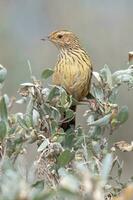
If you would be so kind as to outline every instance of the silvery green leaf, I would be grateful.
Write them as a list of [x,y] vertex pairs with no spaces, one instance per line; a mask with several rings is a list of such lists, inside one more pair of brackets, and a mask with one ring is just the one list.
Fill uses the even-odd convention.
[[0,122],[0,141],[4,139],[7,133],[7,128],[6,124],[3,120],[1,121]]
[[116,102],[116,99],[118,95],[118,87],[117,89],[116,87],[112,89],[112,92],[109,98],[109,102],[113,104]]
[[65,90],[63,91],[62,92],[60,98],[61,105],[64,107],[68,102],[67,99],[68,96]]
[[63,151],[57,159],[57,163],[60,167],[64,167],[66,165],[73,159],[75,154],[74,153],[74,152],[69,151],[71,150],[65,149],[67,150]]
[[92,141],[92,145],[93,149],[97,155],[98,154],[99,154],[101,150],[101,144],[100,146],[99,142],[95,141]]
[[18,104],[22,104],[26,102],[27,98],[25,97],[23,97],[15,102]]
[[42,73],[41,77],[44,79],[46,79],[51,76],[54,72],[55,71],[49,68],[47,69],[45,69]]
[[70,108],[71,105],[74,104],[72,105],[77,105],[79,102],[72,97],[72,95],[68,95],[66,91],[65,90],[63,91],[62,92],[60,96],[60,103],[62,107],[66,109]]
[[60,121],[61,115],[57,108],[51,106],[51,117],[57,121],[58,123],[59,119]]
[[94,96],[95,98],[96,96],[96,99],[102,102],[104,99],[103,89],[97,86],[93,86],[92,89],[92,93]]
[[52,120],[51,123],[51,134],[55,134],[55,133],[57,130],[58,124],[56,120]]
[[[67,174],[66,176],[61,177],[60,186],[63,187],[61,188],[66,190],[65,194],[67,194],[66,197],[70,195],[71,193],[69,195],[69,192],[75,193],[78,192],[80,185],[80,184],[79,180],[76,178],[77,177],[71,174]],[[75,200],[78,198],[73,198],[73,195],[72,198],[69,199],[76,199]],[[63,195],[62,197],[64,198],[64,194]],[[61,191],[64,193],[63,190]],[[66,198],[68,199],[70,198]]]
[[0,100],[0,115],[1,119],[7,123],[8,123],[8,117],[7,108],[6,104],[5,99],[3,96]]
[[101,71],[102,76],[104,81],[108,83],[109,87],[112,88],[112,74],[108,66],[109,65],[104,65],[103,69]]
[[93,71],[93,75],[95,78],[100,84],[101,86],[103,82],[101,77],[99,73],[95,71]]
[[54,86],[51,90],[48,96],[48,101],[50,101],[55,97],[59,96],[60,94],[60,88],[58,86]]
[[121,161],[121,163],[117,161],[118,169],[118,174],[119,180],[122,174],[123,169],[124,161]]
[[[87,124],[90,124],[94,122],[95,118],[93,114],[92,114],[90,115],[89,115],[86,121],[87,121]],[[95,126],[91,126],[89,129],[89,135],[93,136],[92,135],[94,134],[96,126],[95,128]]]
[[28,127],[24,119],[23,119],[22,115],[17,114],[19,115],[17,115],[17,120],[19,124],[23,129],[28,130]]
[[32,115],[31,114],[27,114],[24,116],[24,120],[28,128],[29,128],[33,126],[33,122]]
[[43,105],[43,109],[45,114],[50,116],[51,114],[51,108],[49,104],[45,103]]
[[44,88],[43,90],[42,88],[42,94],[45,96],[43,97],[47,97],[49,95],[50,91],[50,89],[48,88]]
[[108,125],[110,121],[111,114],[108,114],[103,117],[93,122],[87,124],[90,126],[101,126]]
[[35,161],[29,168],[27,175],[27,179],[28,183],[32,184],[35,183],[36,179],[36,165],[37,165]]
[[1,65],[0,66],[0,83],[3,83],[6,77],[7,73],[7,72],[6,68]]
[[5,100],[6,105],[8,106],[10,102],[9,97],[7,94],[4,94],[3,96]]
[[32,83],[24,83],[20,84],[22,86],[32,87],[36,86]]
[[71,109],[67,109],[69,110],[66,110],[66,118],[69,119],[73,118],[74,117],[74,113]]
[[89,116],[86,121],[87,121],[88,125],[89,124],[93,123],[95,118],[94,119],[94,115],[89,115]]
[[24,114],[23,116],[23,113],[19,112],[17,114],[16,112],[16,117],[18,117],[18,116],[22,118],[23,118]]
[[31,114],[33,110],[33,99],[31,97],[27,105],[26,110],[26,114]]
[[95,139],[96,140],[101,138],[102,130],[103,129],[99,126],[95,126],[97,127],[91,127],[93,128],[92,135],[93,139]]
[[108,179],[112,164],[113,159],[112,155],[108,153],[105,157],[102,162],[101,174],[102,180],[104,181],[105,185]]
[[128,82],[133,81],[133,77],[129,74],[125,74],[118,76],[116,80],[115,78],[115,84],[122,84],[124,81],[125,83]]
[[66,171],[66,169],[62,167],[58,169],[59,176],[62,177],[67,176],[68,175],[68,171]]
[[[34,170],[33,168],[33,174],[32,171],[31,173],[29,169],[29,174],[30,172],[33,177],[34,178],[30,177],[32,178],[29,177],[29,181],[27,182],[31,184],[34,189],[35,187],[35,191],[33,190],[34,191],[31,196],[32,197],[30,198],[35,200],[36,198],[35,194],[36,196],[36,191],[38,191],[38,192],[43,190],[44,188],[44,181],[42,180],[36,180],[36,166]],[[38,193],[37,195],[37,200],[43,200],[44,198],[45,200],[45,195],[43,195],[43,199],[42,199],[42,195],[40,199],[38,196]],[[49,197],[48,192],[46,195],[46,199]],[[52,193],[51,190],[50,192]],[[34,177],[33,175],[34,173]]]
[[36,151],[40,152],[47,148],[50,143],[48,139],[46,138],[41,144],[38,148],[38,150]]
[[115,74],[114,72],[112,76],[113,82],[114,85],[118,85],[122,83],[122,82],[126,82],[133,81],[132,78],[133,80],[133,68],[129,68],[125,70],[120,70],[115,72]]
[[128,117],[128,107],[127,106],[123,106],[120,111],[117,117],[118,122],[121,123],[125,123],[123,122],[127,121]]
[[34,109],[33,110],[32,118],[33,122],[33,125],[34,127],[38,125],[39,121],[39,117],[40,117],[39,113]]
[[130,69],[132,70],[132,74],[133,72],[133,65],[131,65],[127,68]]

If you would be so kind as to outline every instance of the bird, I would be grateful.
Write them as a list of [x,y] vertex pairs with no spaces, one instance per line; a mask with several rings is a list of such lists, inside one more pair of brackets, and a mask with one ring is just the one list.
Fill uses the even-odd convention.
[[[54,68],[54,71],[52,79],[53,84],[65,88],[65,89],[69,95],[73,95],[71,96],[78,101],[82,101],[90,92],[91,81],[93,68],[92,67],[92,63],[90,57],[81,45],[79,39],[76,34],[70,31],[66,30],[58,30],[51,33],[47,36],[47,39],[51,42],[58,48],[59,52],[57,61]],[[72,108],[73,110],[76,108]],[[44,40],[46,39],[41,39]]]

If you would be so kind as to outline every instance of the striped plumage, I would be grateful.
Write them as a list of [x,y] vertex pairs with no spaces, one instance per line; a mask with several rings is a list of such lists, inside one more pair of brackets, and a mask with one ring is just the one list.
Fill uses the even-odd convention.
[[55,71],[53,75],[53,84],[58,85],[59,85],[65,88],[68,93],[72,95],[75,99],[80,100],[82,100],[89,93],[90,89],[90,85],[92,73],[92,65],[89,57],[85,51],[85,50],[81,48],[78,38],[71,32],[62,30],[60,31],[52,32],[48,37],[50,41],[54,43],[57,47],[59,50],[58,60],[56,65],[55,67]]

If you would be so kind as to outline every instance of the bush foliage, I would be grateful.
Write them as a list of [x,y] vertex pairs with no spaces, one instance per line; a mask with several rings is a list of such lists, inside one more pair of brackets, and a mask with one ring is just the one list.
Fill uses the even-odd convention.
[[[124,105],[120,107],[117,102],[117,98],[119,94],[119,88],[126,84],[128,89],[132,89],[133,85],[133,68],[130,64],[124,69],[112,73],[109,66],[105,65],[99,72],[94,72],[91,91],[96,101],[86,100],[82,102],[77,102],[61,87],[53,85],[46,86],[46,79],[53,74],[53,69],[45,69],[42,74],[43,81],[38,80],[31,74],[31,83],[22,83],[19,90],[20,99],[9,98],[7,94],[2,94],[2,90],[6,76],[7,70],[2,66],[0,66],[0,84],[1,88],[0,107],[0,200],[32,200],[56,199],[60,200],[74,199],[95,200],[112,199],[120,193],[122,189],[129,184],[121,181],[122,168],[123,162],[118,159],[117,150],[124,151],[133,151],[133,143],[129,144],[124,141],[116,142],[111,148],[107,142],[112,135],[128,118],[128,107]],[[83,128],[81,124],[74,128],[72,127],[66,131],[61,128],[61,124],[65,122],[69,123],[75,116],[75,112],[70,107],[74,104],[78,105],[86,104],[86,113],[80,117],[86,119],[87,130]],[[27,147],[34,143],[37,155],[32,165],[27,169],[20,161],[21,156],[27,155]],[[13,113],[12,108],[17,103],[24,111],[21,113]],[[132,184],[132,178],[128,181]],[[115,177],[113,174],[114,170],[116,173]]]

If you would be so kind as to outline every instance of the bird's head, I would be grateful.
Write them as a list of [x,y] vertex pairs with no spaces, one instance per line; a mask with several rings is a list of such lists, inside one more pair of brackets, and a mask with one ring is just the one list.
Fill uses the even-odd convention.
[[73,33],[69,31],[65,30],[60,30],[53,32],[46,38],[50,41],[56,45],[59,49],[66,48],[66,49],[79,47],[80,45],[79,46],[79,41],[76,35]]

